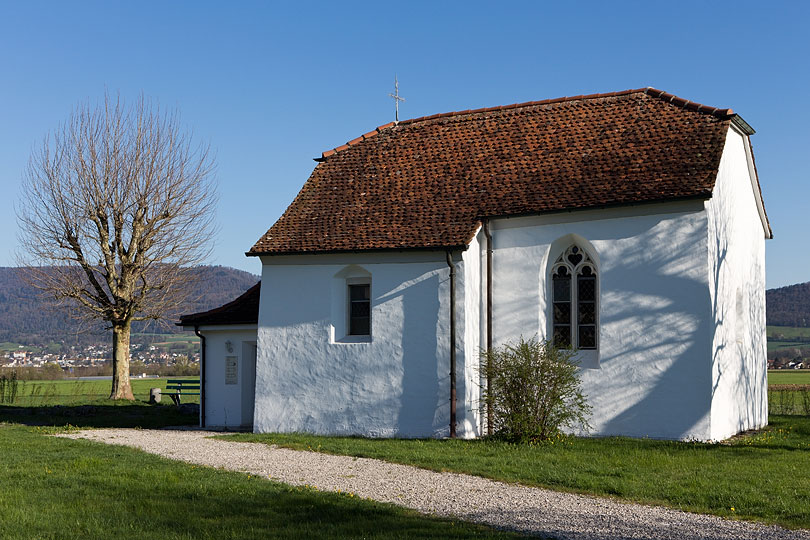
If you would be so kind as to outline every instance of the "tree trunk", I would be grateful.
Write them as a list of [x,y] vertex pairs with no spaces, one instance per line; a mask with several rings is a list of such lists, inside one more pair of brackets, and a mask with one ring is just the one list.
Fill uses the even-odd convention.
[[130,341],[131,321],[126,323],[113,325],[113,362],[112,387],[110,398],[116,400],[121,399],[134,400],[130,382],[129,370],[130,366]]

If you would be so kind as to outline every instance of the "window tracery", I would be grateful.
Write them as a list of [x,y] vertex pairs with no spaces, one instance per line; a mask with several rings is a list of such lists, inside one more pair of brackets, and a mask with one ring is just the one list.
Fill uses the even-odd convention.
[[597,293],[597,266],[586,251],[576,245],[570,245],[557,259],[551,269],[552,287],[552,340],[555,345],[563,347],[574,346],[579,349],[597,349],[597,316],[598,312]]

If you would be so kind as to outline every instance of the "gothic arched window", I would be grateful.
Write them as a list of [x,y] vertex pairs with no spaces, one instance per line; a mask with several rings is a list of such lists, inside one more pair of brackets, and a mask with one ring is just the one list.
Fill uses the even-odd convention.
[[556,260],[551,270],[552,288],[552,341],[557,346],[564,347],[573,346],[579,349],[597,349],[597,316],[598,312],[597,285],[597,270],[596,265],[588,254],[576,245],[571,245]]

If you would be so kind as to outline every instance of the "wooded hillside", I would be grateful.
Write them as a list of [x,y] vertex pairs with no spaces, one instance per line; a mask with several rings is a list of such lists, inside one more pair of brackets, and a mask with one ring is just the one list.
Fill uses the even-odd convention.
[[[106,342],[109,338],[109,333],[101,323],[93,327],[71,318],[65,310],[54,310],[38,291],[25,284],[20,274],[25,269],[5,267],[0,267],[0,342],[12,342],[24,344],[46,344],[52,341],[65,341],[73,343]],[[133,326],[133,332],[177,333],[183,330],[174,325],[181,314],[204,311],[231,301],[258,281],[258,276],[236,269],[219,266],[204,266],[199,269],[200,275],[190,300],[160,322],[139,323]]]
[[779,326],[810,327],[810,282],[766,290],[767,317],[767,325]]

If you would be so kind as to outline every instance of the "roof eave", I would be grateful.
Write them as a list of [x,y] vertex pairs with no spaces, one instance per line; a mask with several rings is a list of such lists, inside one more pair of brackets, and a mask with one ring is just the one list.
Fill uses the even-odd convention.
[[732,124],[745,134],[750,136],[756,133],[752,126],[745,121],[739,114],[734,114],[731,118]]
[[609,203],[598,205],[579,207],[574,207],[552,210],[482,216],[480,219],[485,219],[489,220],[498,219],[511,219],[515,218],[545,215],[571,213],[585,211],[601,210],[615,208],[643,206],[676,202],[698,200],[708,200],[713,196],[710,191],[693,195],[678,197],[669,197],[640,201]]
[[[206,319],[210,321],[211,317],[218,315],[230,308],[241,304],[245,302],[246,298],[254,294],[259,293],[261,285],[261,280],[256,283],[235,299],[222,305],[203,312],[199,312],[180,316],[180,321],[174,325],[181,326],[197,326],[206,324]],[[233,324],[251,324],[252,316],[246,319],[243,317],[235,320],[241,321]],[[258,314],[256,318],[258,321]]]
[[210,326],[229,326],[250,325],[254,325],[258,324],[258,320],[248,319],[234,319],[236,320],[213,322],[210,320],[197,320],[176,322],[175,326],[192,329],[195,327]]
[[558,214],[592,210],[601,210],[611,208],[641,206],[659,204],[670,202],[697,200],[709,200],[712,196],[711,191],[683,197],[668,197],[644,201],[622,202],[583,207],[578,207],[520,213],[504,214],[498,214],[479,216],[475,229],[466,244],[443,246],[425,246],[403,247],[358,249],[334,250],[304,251],[249,251],[244,254],[250,257],[304,255],[318,255],[364,253],[385,252],[446,251],[467,250],[481,225],[481,220],[504,219],[541,215]]
[[425,251],[438,252],[465,250],[469,247],[466,243],[459,245],[438,246],[418,247],[403,247],[381,248],[353,249],[344,249],[309,251],[278,251],[266,252],[250,251],[245,253],[246,256],[253,256],[257,257],[266,256],[314,255],[348,254],[357,253],[403,252]]

